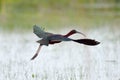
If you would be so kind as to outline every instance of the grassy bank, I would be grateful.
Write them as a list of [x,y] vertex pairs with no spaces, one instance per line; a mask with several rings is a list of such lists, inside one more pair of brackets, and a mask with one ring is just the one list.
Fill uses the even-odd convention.
[[11,0],[8,2],[6,2],[5,7],[1,8],[0,21],[0,29],[3,30],[7,30],[11,31],[16,30],[31,30],[33,25],[36,24],[44,27],[49,29],[53,28],[56,29],[66,27],[72,27],[70,26],[78,27],[89,28],[93,27],[97,27],[102,26],[107,24],[112,26],[113,25],[120,25],[119,20],[120,22],[120,9],[118,3],[115,7],[114,3],[109,3],[102,5],[104,4],[93,3],[85,1],[79,0],[81,1],[75,0],[77,1],[71,1],[67,0],[67,1],[62,0],[58,2],[54,1],[55,0],[47,1],[42,0],[40,1],[36,0],[31,2],[27,1],[18,0],[18,1]]
[[[74,10],[64,11],[63,10],[61,11],[54,10],[50,11],[45,9],[45,11],[41,11],[34,13],[12,13],[12,15],[8,15],[4,18],[7,20],[1,20],[1,22],[0,27],[1,25],[3,29],[7,29],[12,30],[21,28],[19,29],[31,29],[34,24],[37,24],[47,28],[58,28],[73,26],[77,26],[78,28],[78,26],[86,28],[95,27],[97,26],[98,27],[102,25],[108,24],[111,25],[109,24],[113,25],[117,22],[115,21],[119,21],[119,16],[118,18],[110,15],[102,15],[88,14],[90,13],[85,14],[81,12],[77,11],[75,12]],[[118,24],[119,26],[119,23]]]

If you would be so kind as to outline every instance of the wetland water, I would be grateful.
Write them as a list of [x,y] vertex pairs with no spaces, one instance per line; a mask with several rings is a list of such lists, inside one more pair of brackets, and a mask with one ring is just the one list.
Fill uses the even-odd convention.
[[119,80],[120,78],[120,44],[120,33],[119,29],[111,29],[107,27],[105,28],[99,28],[87,31],[86,31],[88,38],[92,38],[97,40],[101,42],[101,44],[97,46],[93,47],[86,46],[81,44],[82,45],[72,42],[63,42],[59,44],[54,45],[50,45],[49,47],[44,46],[41,50],[39,55],[38,56],[34,61],[30,61],[30,58],[33,56],[37,49],[39,45],[35,41],[39,39],[31,32],[27,33],[20,34],[22,33],[14,33],[14,32],[10,34],[6,33],[7,34],[1,33],[0,36],[0,79],[3,80],[34,80],[32,79],[39,80]]

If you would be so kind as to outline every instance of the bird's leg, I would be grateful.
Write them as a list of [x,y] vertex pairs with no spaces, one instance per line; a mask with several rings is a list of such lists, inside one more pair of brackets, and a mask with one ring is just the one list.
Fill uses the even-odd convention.
[[42,46],[41,43],[38,48],[36,53],[35,54],[31,59],[32,60],[33,60],[37,57]]

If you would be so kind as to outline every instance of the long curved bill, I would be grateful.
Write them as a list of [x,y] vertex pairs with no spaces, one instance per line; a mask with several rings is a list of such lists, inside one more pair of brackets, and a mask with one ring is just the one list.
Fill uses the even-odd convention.
[[42,46],[41,43],[38,48],[36,53],[35,54],[31,59],[32,60],[34,60],[38,55]]
[[79,31],[76,32],[84,36],[85,37],[87,36],[81,32],[77,32]]

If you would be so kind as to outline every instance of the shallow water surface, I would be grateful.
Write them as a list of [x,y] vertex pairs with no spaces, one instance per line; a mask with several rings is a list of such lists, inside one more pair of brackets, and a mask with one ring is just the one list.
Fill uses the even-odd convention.
[[37,58],[33,61],[29,60],[34,54],[38,48],[39,44],[35,43],[35,41],[39,39],[32,33],[22,33],[24,34],[14,33],[9,34],[7,33],[5,34],[1,33],[0,36],[0,76],[1,80],[34,80],[32,79],[39,80],[119,80],[120,78],[120,51],[119,53],[120,45],[119,47],[120,41],[120,34],[119,30],[115,29],[114,30],[109,28],[99,28],[101,29],[97,29],[86,31],[89,38],[92,38],[97,40],[101,42],[101,44],[97,46],[93,47],[83,45],[72,42],[63,42],[59,44],[51,45],[49,47],[43,46],[40,52],[40,53]]

